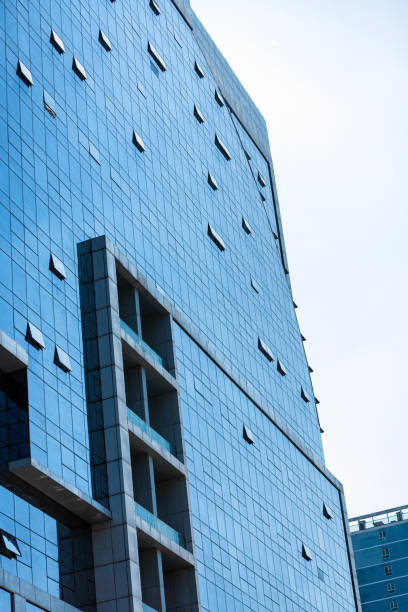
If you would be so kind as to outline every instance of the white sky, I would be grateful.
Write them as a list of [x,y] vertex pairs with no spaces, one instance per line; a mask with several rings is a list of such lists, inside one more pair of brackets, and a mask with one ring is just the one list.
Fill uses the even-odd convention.
[[408,214],[404,180],[407,176],[408,138],[408,0],[191,0],[193,8],[266,118],[275,169],[293,290],[310,365],[314,368],[313,380],[321,419],[327,467],[344,483],[349,516],[371,512],[408,503],[408,490],[404,449],[408,442],[407,310]]

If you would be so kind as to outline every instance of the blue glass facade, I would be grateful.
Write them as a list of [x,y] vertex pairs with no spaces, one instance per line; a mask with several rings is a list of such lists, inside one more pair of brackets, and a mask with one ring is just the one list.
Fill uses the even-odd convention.
[[403,612],[408,611],[408,505],[367,515],[360,516],[350,519],[350,528],[362,608],[363,612],[388,612],[393,610]]
[[265,121],[185,0],[0,0],[0,502],[0,587],[13,594],[15,609],[73,610],[242,611],[359,611],[342,486],[325,468],[315,398],[292,297],[279,208]]

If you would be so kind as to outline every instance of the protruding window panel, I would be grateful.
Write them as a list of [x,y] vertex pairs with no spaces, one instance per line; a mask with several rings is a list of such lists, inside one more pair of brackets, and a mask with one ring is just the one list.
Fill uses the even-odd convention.
[[26,340],[33,346],[38,350],[41,350],[45,348],[44,340],[42,332],[36,327],[32,323],[28,322],[27,325],[26,336]]
[[22,79],[25,84],[29,87],[33,85],[33,80],[32,75],[30,71],[23,63],[19,58],[17,68],[17,75]]
[[268,345],[259,337],[258,338],[258,347],[259,349],[268,360],[268,361],[273,362],[274,358],[272,351]]
[[379,534],[379,539],[380,541],[384,541],[386,538],[386,531],[384,530],[380,530],[378,536]]
[[195,104],[194,107],[194,115],[199,123],[204,123],[204,117],[201,112]]
[[259,286],[258,284],[252,275],[251,274],[250,281],[251,286],[255,292],[259,294],[260,292]]
[[393,574],[393,570],[391,565],[385,565],[384,568],[384,572],[386,576],[392,576]]
[[297,302],[296,304],[293,300],[293,305],[296,310],[298,307]]
[[208,225],[208,234],[209,236],[221,251],[224,251],[226,248],[225,244],[223,240],[216,230],[209,224]]
[[215,143],[217,147],[225,158],[227,161],[231,160],[231,155],[227,147],[226,146],[218,136],[216,133],[215,138]]
[[150,0],[149,5],[152,10],[156,16],[159,16],[161,12],[159,7],[155,0]]
[[66,373],[71,371],[71,364],[70,359],[68,354],[59,347],[55,345],[54,358],[54,363],[61,369]]
[[383,549],[382,547],[382,558],[384,559],[388,559],[390,556],[390,552],[388,547],[384,547]]
[[251,159],[251,157],[249,153],[244,149],[244,153],[247,160],[250,161]]
[[333,518],[333,513],[331,509],[328,504],[324,503],[323,504],[323,516],[327,519],[329,520]]
[[278,238],[279,238],[277,234],[272,230],[272,232],[274,240],[278,240]]
[[286,373],[286,369],[283,364],[282,361],[278,359],[277,362],[277,370],[282,376],[286,376],[287,372]]
[[55,101],[49,93],[44,89],[43,94],[43,99],[44,107],[50,115],[54,118],[56,117],[56,105]]
[[221,94],[220,93],[216,87],[215,92],[215,96],[214,96],[217,103],[220,107],[223,107],[225,103],[223,98]]
[[320,400],[315,396],[314,395],[314,400],[316,405],[319,405],[320,404]]
[[146,98],[146,91],[144,86],[142,82],[140,81],[137,82],[137,87],[140,93]]
[[302,556],[305,560],[310,561],[311,561],[312,557],[311,551],[309,549],[305,544],[302,544]]
[[9,534],[1,530],[0,535],[0,554],[1,554],[10,558],[15,558],[21,555],[20,549],[16,538],[10,534]]
[[399,606],[397,601],[395,600],[391,600],[390,603],[390,610],[395,612],[396,611],[399,609]]
[[249,427],[245,425],[243,425],[243,437],[245,441],[249,444],[253,445],[255,441],[255,437],[253,433]]
[[99,32],[99,41],[106,51],[110,52],[112,48],[111,42],[110,40],[104,32],[100,29]]
[[65,48],[62,40],[56,33],[52,28],[51,30],[50,37],[50,41],[51,43],[58,52],[59,54],[63,54],[65,52]]
[[100,164],[100,158],[98,149],[90,142],[89,143],[89,152],[90,154],[97,163]]
[[182,42],[180,38],[176,32],[174,32],[173,35],[178,45],[182,48]]
[[77,75],[83,81],[87,79],[87,76],[86,71],[84,67],[75,56],[73,57],[72,68],[73,70]]
[[208,175],[208,182],[212,189],[215,191],[219,189],[217,182],[213,175],[209,172]]
[[309,403],[310,402],[310,398],[308,394],[302,386],[301,389],[301,398],[307,403]]
[[60,280],[65,280],[66,278],[66,273],[64,265],[62,261],[52,253],[51,253],[50,257],[49,268]]
[[133,143],[140,152],[144,152],[145,150],[145,146],[144,142],[137,132],[134,129],[133,134],[133,139],[132,137]]
[[242,217],[242,227],[244,230],[248,235],[252,233],[252,228],[249,223],[245,218],[246,217]]
[[258,180],[259,184],[263,187],[266,187],[266,182],[261,173],[258,170]]
[[163,59],[153,45],[152,45],[149,40],[148,45],[148,51],[151,56],[154,60],[162,72],[166,71],[166,65]]
[[302,334],[301,335],[301,339],[304,343],[306,341],[306,337]]
[[266,200],[265,196],[260,192],[259,191],[260,198],[262,202],[265,202]]
[[204,78],[204,72],[200,65],[197,61],[195,61],[194,68],[195,72],[197,73],[200,78]]
[[308,364],[308,369],[309,373],[313,373],[314,372],[313,368],[309,365]]

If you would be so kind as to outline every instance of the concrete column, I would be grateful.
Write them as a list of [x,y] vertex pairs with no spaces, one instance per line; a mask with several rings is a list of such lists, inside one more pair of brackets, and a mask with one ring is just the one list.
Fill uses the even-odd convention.
[[142,612],[142,601],[133,493],[133,486],[127,418],[119,313],[115,260],[113,255],[107,248],[105,236],[79,244],[80,270],[86,271],[86,280],[80,278],[81,288],[86,294],[86,309],[94,309],[96,323],[94,332],[99,362],[99,367],[97,371],[99,400],[102,406],[106,456],[107,490],[109,506],[113,519],[92,527],[97,612]]

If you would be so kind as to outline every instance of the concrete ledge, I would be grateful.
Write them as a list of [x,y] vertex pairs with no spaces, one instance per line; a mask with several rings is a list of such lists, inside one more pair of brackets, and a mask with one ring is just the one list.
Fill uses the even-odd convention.
[[96,523],[112,519],[110,511],[75,487],[52,472],[31,458],[27,458],[9,463],[9,471],[16,476],[38,490],[45,495],[89,524]]
[[161,551],[167,568],[175,570],[195,566],[195,559],[192,553],[175,543],[170,539],[141,518],[135,512],[135,521],[138,534],[138,541],[141,549],[154,547]]
[[12,372],[27,368],[28,364],[28,355],[26,350],[4,332],[0,330],[0,370],[6,373]]
[[26,581],[10,573],[3,569],[0,569],[0,586],[14,595],[14,604],[13,608],[14,612],[25,612],[26,608],[26,600],[34,604],[45,610],[52,612],[80,612],[79,609],[69,604]]
[[131,336],[121,329],[121,336],[123,351],[123,357],[124,365],[139,365],[143,366],[154,384],[155,388],[161,392],[177,390],[178,388],[176,379],[151,356],[150,353],[134,340]]
[[130,437],[130,448],[133,453],[149,453],[157,464],[158,468],[164,480],[166,476],[169,478],[182,476],[186,477],[186,470],[185,465],[172,454],[163,447],[155,440],[129,419],[128,420],[128,426]]

